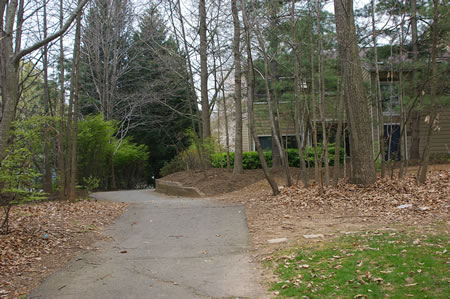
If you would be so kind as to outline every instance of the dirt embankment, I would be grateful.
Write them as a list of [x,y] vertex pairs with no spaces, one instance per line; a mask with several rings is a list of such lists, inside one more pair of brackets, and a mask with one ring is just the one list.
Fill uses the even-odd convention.
[[244,173],[233,177],[232,170],[220,169],[211,168],[204,171],[185,171],[174,173],[162,178],[162,180],[178,182],[187,187],[195,187],[208,196],[213,196],[232,192],[253,184],[264,179],[264,173],[260,170],[245,170]]

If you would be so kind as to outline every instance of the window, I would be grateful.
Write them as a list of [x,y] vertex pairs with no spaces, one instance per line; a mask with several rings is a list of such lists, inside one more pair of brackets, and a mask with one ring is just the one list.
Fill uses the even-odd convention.
[[[272,136],[258,136],[259,140],[263,150],[266,151],[271,151],[272,149]],[[295,136],[283,136],[283,147],[286,148],[291,149],[295,149],[297,148],[297,144]]]
[[380,86],[381,90],[382,106],[384,114],[385,113],[398,113],[398,112],[400,108],[400,104],[398,92],[398,86],[397,82],[381,82]]

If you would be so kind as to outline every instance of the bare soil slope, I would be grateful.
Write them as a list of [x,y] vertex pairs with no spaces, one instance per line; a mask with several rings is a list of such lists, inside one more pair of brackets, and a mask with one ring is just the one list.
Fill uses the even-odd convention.
[[211,196],[223,194],[235,191],[264,179],[264,173],[260,170],[245,170],[243,174],[241,174],[233,177],[232,170],[210,168],[205,171],[185,171],[174,173],[162,178],[163,180],[179,182],[185,186],[190,187],[195,187],[208,196]]

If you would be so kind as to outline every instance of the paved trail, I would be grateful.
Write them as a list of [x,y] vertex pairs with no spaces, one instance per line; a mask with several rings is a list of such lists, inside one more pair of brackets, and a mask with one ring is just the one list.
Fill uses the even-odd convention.
[[256,282],[258,275],[253,265],[249,263],[248,248],[248,234],[244,206],[229,205],[210,200],[196,200],[166,197],[155,192],[146,190],[96,193],[95,198],[116,201],[130,202],[129,210],[112,225],[105,229],[105,233],[113,237],[115,241],[98,244],[99,250],[83,254],[75,259],[66,267],[48,278],[41,286],[31,293],[30,298],[212,298],[235,297],[264,298],[264,291]]

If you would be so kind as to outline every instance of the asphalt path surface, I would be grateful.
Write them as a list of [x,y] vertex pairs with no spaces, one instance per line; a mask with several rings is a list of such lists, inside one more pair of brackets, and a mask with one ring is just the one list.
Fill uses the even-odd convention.
[[248,232],[244,207],[239,205],[230,205],[206,199],[192,199],[168,197],[149,190],[135,191],[103,192],[92,195],[98,199],[130,203],[128,210],[113,224],[107,227],[104,232],[114,238],[112,242],[101,242],[95,245],[100,249],[84,253],[74,259],[64,268],[50,276],[35,290],[30,294],[29,298],[228,298],[242,297],[265,298],[263,289],[257,282],[258,274],[254,264],[250,263],[248,251]]

